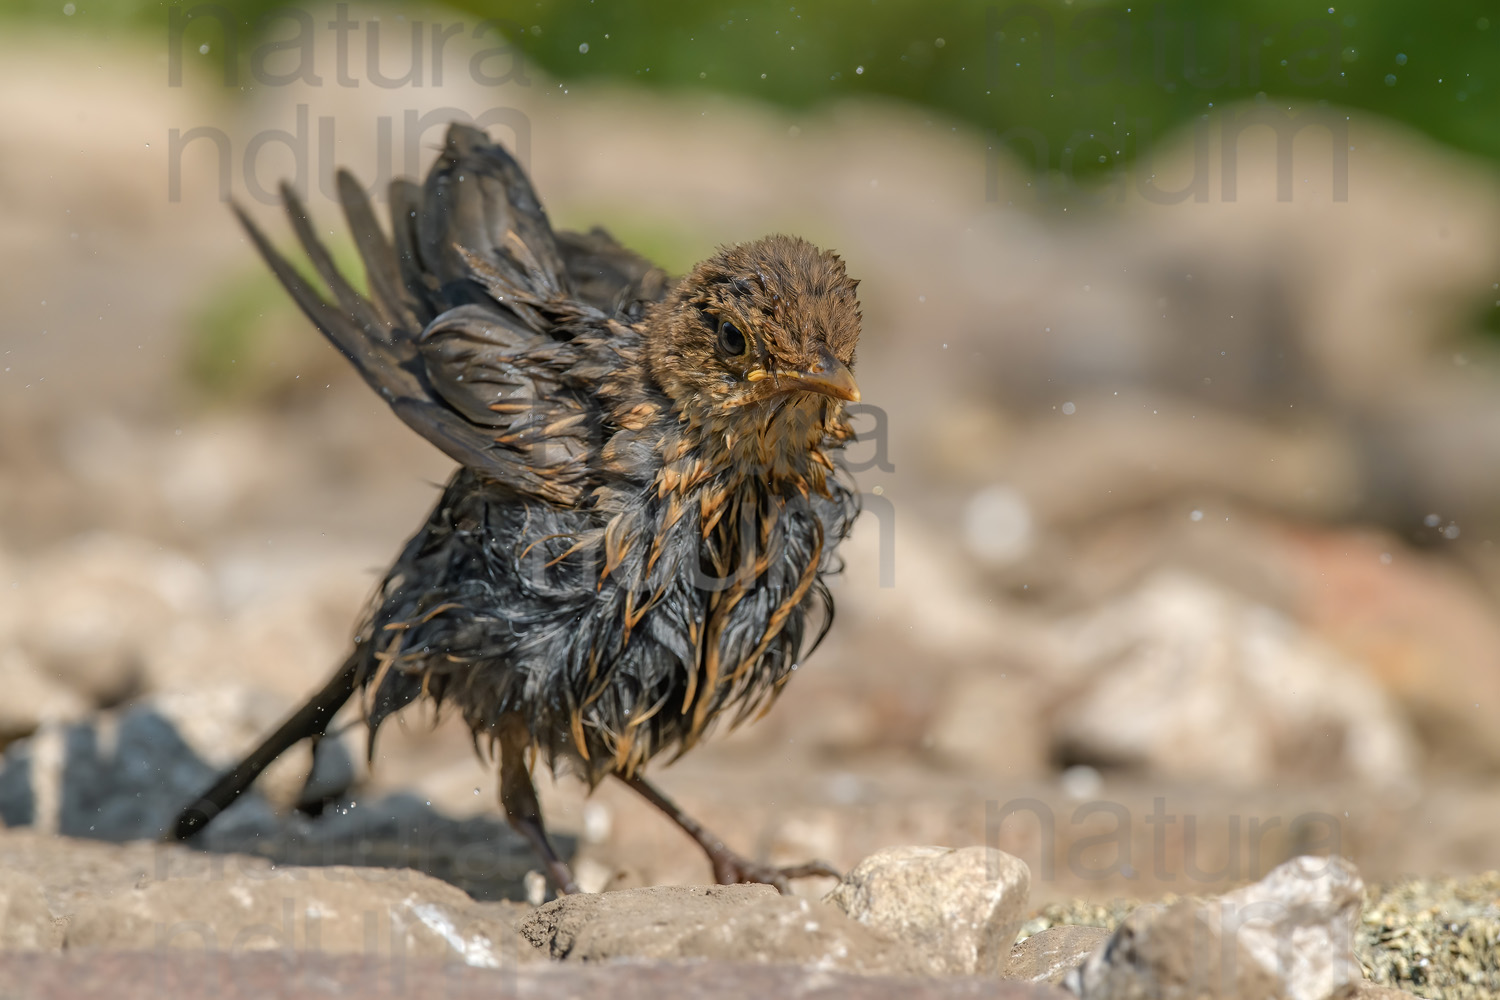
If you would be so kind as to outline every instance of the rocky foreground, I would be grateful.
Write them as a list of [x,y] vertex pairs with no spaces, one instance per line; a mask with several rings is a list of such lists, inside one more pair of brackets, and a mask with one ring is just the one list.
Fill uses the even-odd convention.
[[991,848],[896,847],[867,858],[821,901],[781,896],[765,886],[679,886],[581,894],[534,906],[512,901],[480,902],[444,881],[407,869],[289,866],[246,855],[211,854],[149,842],[118,845],[8,830],[0,844],[0,997],[362,996],[638,997],[1085,998],[1285,997],[1293,1000],[1404,995],[1376,983],[1398,983],[1428,997],[1483,997],[1500,984],[1500,878],[1491,875],[1467,883],[1409,884],[1369,895],[1353,866],[1339,858],[1298,857],[1278,867],[1260,881],[1214,898],[1172,900],[1131,908],[1029,907],[1030,873],[1023,861]]

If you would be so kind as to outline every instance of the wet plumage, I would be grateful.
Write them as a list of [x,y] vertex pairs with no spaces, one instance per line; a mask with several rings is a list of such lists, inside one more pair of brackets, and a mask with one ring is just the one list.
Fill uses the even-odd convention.
[[[360,184],[341,172],[338,191],[366,273],[367,296],[339,275],[294,193],[284,191],[290,222],[329,296],[301,277],[242,214],[248,232],[297,303],[407,424],[461,464],[425,525],[408,543],[383,582],[346,664],[304,710],[185,814],[176,833],[189,836],[295,739],[318,736],[347,697],[362,691],[372,741],[387,715],[423,695],[458,708],[477,737],[499,750],[503,804],[512,823],[533,839],[563,889],[572,884],[546,842],[524,758],[530,751],[595,783],[616,774],[693,829],[638,773],[647,760],[691,749],[719,720],[741,721],[768,707],[833,617],[824,577],[838,569],[836,550],[857,512],[857,498],[837,469],[837,452],[851,436],[843,404],[859,398],[852,374],[860,317],[855,288],[839,258],[795,237],[777,236],[722,249],[676,282],[602,233],[556,233],[517,163],[481,133],[456,124],[422,188],[400,180],[390,188],[391,235],[384,234]],[[700,838],[721,880],[778,876]]]

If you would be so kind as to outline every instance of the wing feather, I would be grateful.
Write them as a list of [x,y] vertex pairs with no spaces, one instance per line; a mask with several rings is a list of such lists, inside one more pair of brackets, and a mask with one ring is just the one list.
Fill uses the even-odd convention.
[[[360,293],[341,273],[295,191],[284,185],[281,193],[291,228],[332,302],[286,259],[238,205],[234,210],[261,255],[298,305],[403,420],[455,460],[520,493],[562,506],[576,505],[598,471],[603,416],[599,399],[586,383],[602,369],[598,348],[620,329],[596,303],[573,297],[572,246],[557,239],[528,180],[511,156],[476,129],[451,126],[445,148],[422,187],[400,180],[390,186],[391,235],[383,233],[364,190],[346,171],[338,174],[339,200],[366,274],[369,296]],[[632,254],[613,282],[616,297],[651,269]]]
[[404,284],[394,250],[379,225],[365,190],[348,171],[340,169],[337,173],[338,192],[347,223],[364,267],[368,284],[377,304],[395,324],[411,330],[419,325],[409,293]]

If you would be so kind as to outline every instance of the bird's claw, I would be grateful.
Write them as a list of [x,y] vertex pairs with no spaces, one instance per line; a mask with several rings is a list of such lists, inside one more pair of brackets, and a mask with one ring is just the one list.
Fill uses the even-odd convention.
[[828,863],[817,860],[798,865],[779,868],[754,862],[727,851],[713,858],[714,874],[717,882],[724,885],[746,883],[772,885],[783,895],[791,895],[790,880],[811,877],[826,877],[841,879],[841,874]]

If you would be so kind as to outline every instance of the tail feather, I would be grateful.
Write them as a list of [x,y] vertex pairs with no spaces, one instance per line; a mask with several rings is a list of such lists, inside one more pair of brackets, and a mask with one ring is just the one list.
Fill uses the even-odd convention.
[[337,174],[338,192],[346,220],[365,269],[367,282],[376,301],[382,309],[401,328],[414,329],[422,326],[414,310],[409,291],[405,287],[394,250],[381,229],[365,191],[349,172],[341,169]]
[[[234,205],[234,211],[269,267],[306,315],[355,366],[374,389],[390,402],[401,398],[426,395],[418,377],[402,367],[403,353],[409,358],[416,354],[408,342],[392,339],[383,324],[372,328],[328,303],[286,260],[240,206]],[[312,243],[322,248],[313,236]]]
[[422,199],[421,188],[410,180],[396,179],[388,187],[388,198],[396,263],[401,279],[411,299],[423,305],[420,318],[423,324],[445,309],[446,305],[438,299],[438,284],[426,269],[419,250],[420,242],[417,233]]
[[579,413],[582,401],[558,389],[560,375],[572,360],[556,351],[574,336],[567,325],[583,317],[602,321],[604,315],[571,297],[569,276],[559,244],[526,177],[509,154],[473,128],[455,125],[423,188],[401,180],[390,186],[391,237],[383,235],[364,189],[346,172],[338,175],[339,197],[368,279],[369,295],[362,294],[341,274],[297,193],[283,184],[282,195],[289,222],[317,278],[303,277],[238,206],[234,209],[255,245],[301,309],[405,422],[455,460],[514,490],[559,504],[575,503],[581,494],[591,437]]
[[321,279],[334,295],[340,308],[362,328],[362,332],[386,345],[392,345],[396,328],[392,317],[380,315],[372,303],[353,288],[339,271],[329,252],[314,232],[304,204],[290,185],[283,182],[281,192],[286,213],[302,247]]
[[443,156],[429,174],[423,189],[424,202],[419,233],[425,261],[443,284],[470,279],[469,256],[478,257],[507,273],[507,277],[542,299],[565,298],[569,291],[567,272],[555,234],[527,177],[511,156],[477,129],[455,124],[449,131]]

